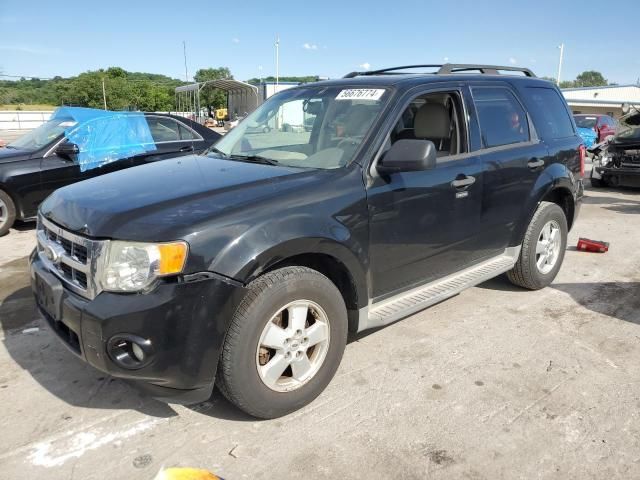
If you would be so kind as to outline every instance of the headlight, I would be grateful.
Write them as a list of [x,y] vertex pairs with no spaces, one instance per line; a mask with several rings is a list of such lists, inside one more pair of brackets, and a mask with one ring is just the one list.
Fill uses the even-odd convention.
[[101,281],[102,289],[109,291],[130,292],[142,290],[148,287],[159,277],[178,274],[182,272],[187,258],[188,246],[185,242],[179,242],[156,244],[116,241],[110,241],[106,257]]

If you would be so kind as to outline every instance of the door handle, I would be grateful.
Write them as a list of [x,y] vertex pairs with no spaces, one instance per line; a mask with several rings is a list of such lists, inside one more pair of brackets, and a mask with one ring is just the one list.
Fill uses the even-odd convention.
[[544,166],[545,163],[544,160],[540,159],[536,160],[530,160],[527,164],[527,166],[531,169],[536,169],[540,167]]
[[180,148],[179,152],[189,152],[194,150],[193,146],[187,146]]
[[474,184],[476,180],[475,177],[471,176],[464,175],[460,175],[460,176],[451,182],[451,186],[456,189],[461,189],[466,188]]

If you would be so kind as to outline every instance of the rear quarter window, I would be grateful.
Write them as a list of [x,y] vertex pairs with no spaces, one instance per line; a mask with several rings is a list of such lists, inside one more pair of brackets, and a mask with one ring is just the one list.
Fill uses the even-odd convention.
[[560,95],[555,89],[542,87],[526,87],[530,110],[537,132],[542,139],[558,139],[570,137],[575,135],[574,127],[571,121],[571,117],[565,102]]

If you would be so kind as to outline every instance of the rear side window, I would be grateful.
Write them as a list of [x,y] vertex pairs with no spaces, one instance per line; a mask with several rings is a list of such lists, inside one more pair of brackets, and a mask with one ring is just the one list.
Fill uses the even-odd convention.
[[498,87],[475,87],[472,92],[478,116],[484,147],[488,148],[530,141],[530,135],[526,112],[510,90]]
[[180,135],[178,123],[172,119],[159,117],[147,117],[147,121],[153,138],[155,143],[172,142],[180,141]]
[[178,122],[178,126],[180,134],[180,138],[183,140],[198,140],[199,138],[195,135],[193,131],[183,125],[179,123]]
[[537,130],[541,138],[546,139],[559,139],[569,137],[575,134],[569,113],[567,109],[566,104],[555,89],[540,87],[527,87],[526,89],[531,100],[531,113]]

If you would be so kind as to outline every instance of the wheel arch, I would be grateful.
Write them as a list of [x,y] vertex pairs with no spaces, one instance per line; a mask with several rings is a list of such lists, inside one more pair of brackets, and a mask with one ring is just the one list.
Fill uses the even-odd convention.
[[576,184],[578,181],[565,165],[560,163],[556,163],[549,166],[544,172],[540,174],[523,209],[523,216],[522,220],[514,231],[511,245],[521,245],[527,228],[540,204],[545,201],[554,203],[561,207],[566,217],[569,230],[572,228],[577,213]]
[[313,239],[296,239],[274,247],[257,256],[251,265],[247,265],[241,273],[241,280],[246,284],[268,272],[288,266],[301,266],[310,268],[323,274],[333,282],[341,293],[349,314],[349,329],[357,330],[358,310],[367,305],[368,301],[366,275],[356,256],[346,247],[342,244],[324,239]]

